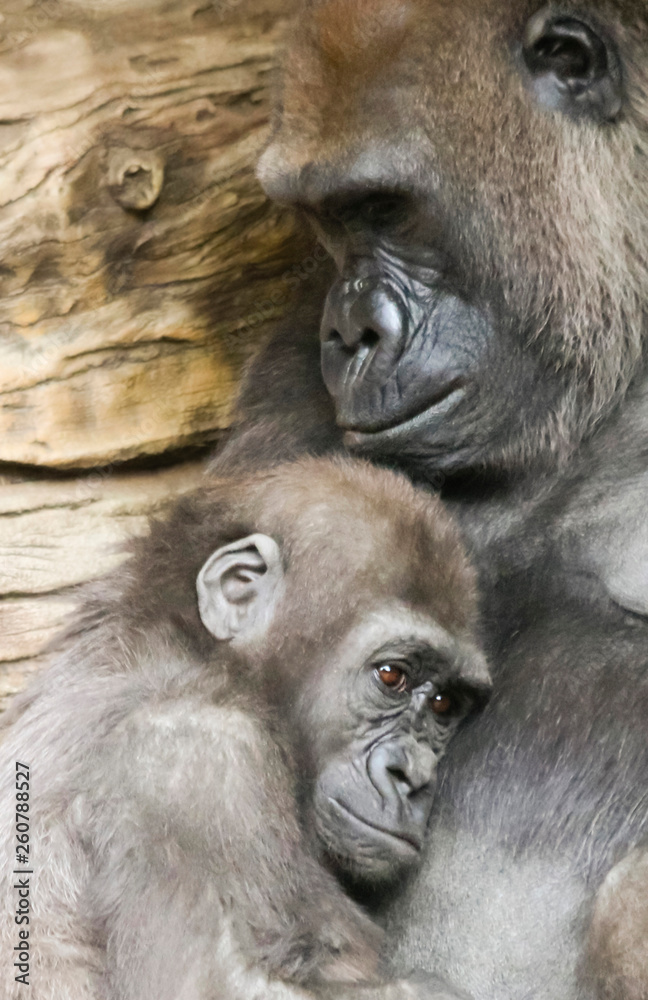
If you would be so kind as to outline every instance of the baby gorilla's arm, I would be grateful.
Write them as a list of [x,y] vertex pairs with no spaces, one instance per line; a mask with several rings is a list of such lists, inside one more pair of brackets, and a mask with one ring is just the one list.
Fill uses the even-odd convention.
[[[298,984],[325,980],[332,974],[351,983],[376,978],[380,932],[306,851],[297,817],[291,777],[277,746],[261,722],[243,709],[187,699],[141,707],[114,731],[107,759],[103,760],[94,793],[95,911],[106,928],[112,992],[122,1000],[152,1000],[223,996],[231,1000],[273,996],[272,981]],[[278,989],[277,996],[294,996]]]

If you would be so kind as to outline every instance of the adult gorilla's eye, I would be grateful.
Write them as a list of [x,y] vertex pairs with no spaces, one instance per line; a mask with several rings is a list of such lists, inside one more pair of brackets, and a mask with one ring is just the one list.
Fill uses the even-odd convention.
[[615,120],[622,108],[623,86],[618,53],[611,39],[607,38],[602,29],[556,11],[552,5],[548,5],[530,18],[525,30],[522,48],[523,58],[530,75],[531,87],[540,103],[554,110],[560,110],[576,117],[589,116],[602,122]]
[[540,37],[525,53],[526,59],[530,69],[537,72],[552,72],[565,80],[582,81],[582,86],[598,71],[604,71],[607,66],[605,50],[603,46],[586,26],[574,21],[555,21],[552,32]]
[[379,228],[397,224],[405,219],[407,212],[407,202],[403,197],[396,194],[375,194],[364,199],[359,206],[358,214],[368,225]]
[[435,693],[430,699],[430,707],[435,714],[442,715],[448,714],[454,709],[455,705],[454,699],[450,695],[442,693]]
[[406,220],[408,215],[409,201],[406,196],[395,192],[376,192],[360,198],[354,198],[337,205],[324,206],[324,211],[328,211],[331,216],[346,225],[351,226],[357,225],[379,230],[399,225]]
[[407,689],[408,681],[408,677],[404,670],[399,667],[389,663],[378,665],[375,670],[375,675],[385,687],[397,692],[402,692]]

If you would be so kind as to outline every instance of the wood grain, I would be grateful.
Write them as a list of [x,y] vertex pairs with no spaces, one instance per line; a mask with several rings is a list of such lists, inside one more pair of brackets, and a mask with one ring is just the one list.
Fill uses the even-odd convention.
[[0,26],[0,461],[63,469],[85,468],[211,441],[227,424],[242,365],[287,303],[292,268],[309,254],[309,243],[297,236],[291,216],[267,203],[254,177],[253,166],[266,135],[275,53],[289,3],[272,0],[82,0],[14,1],[3,5]]
[[61,627],[67,614],[73,609],[78,586],[108,571],[125,559],[124,544],[129,537],[146,532],[149,514],[162,510],[165,503],[198,485],[203,475],[202,462],[190,462],[162,470],[116,474],[106,470],[57,482],[47,480],[7,483],[0,488],[0,708],[4,707],[8,698],[23,687],[29,675],[42,664],[42,649]]
[[[254,164],[267,135],[277,46],[293,0],[6,0],[0,3],[0,707],[43,662],[42,651],[74,603],[75,588],[119,562],[124,539],[145,529],[147,516],[168,498],[193,487],[202,475],[198,461],[169,467],[170,455],[214,441],[227,425],[242,366],[288,304],[291,291],[319,267],[312,240],[299,236],[289,213],[269,205],[254,177]],[[120,462],[134,469],[145,458],[149,472],[123,471]]]

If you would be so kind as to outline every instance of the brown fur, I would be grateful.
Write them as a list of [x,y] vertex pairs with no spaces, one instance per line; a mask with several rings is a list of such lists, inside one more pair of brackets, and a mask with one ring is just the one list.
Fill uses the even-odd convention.
[[393,179],[425,188],[440,178],[437,210],[447,234],[487,300],[496,288],[515,337],[526,331],[529,352],[565,381],[559,405],[508,443],[498,461],[526,460],[540,451],[566,452],[603,419],[644,363],[645,307],[648,275],[648,76],[644,55],[648,39],[644,5],[631,2],[619,5],[617,41],[627,73],[628,103],[616,128],[577,128],[537,107],[523,85],[509,45],[538,6],[525,0],[460,0],[451,4],[423,0],[359,5],[353,0],[315,0],[296,22],[284,73],[281,121],[265,160],[266,176],[323,166],[342,175],[367,150],[377,150],[385,161],[398,149],[411,176]]
[[[194,581],[201,566],[212,550],[257,530],[278,537],[295,580],[309,579],[312,589],[309,607],[318,606],[317,630],[324,635],[328,621],[339,624],[345,607],[349,616],[385,595],[399,594],[404,602],[429,614],[431,608],[440,624],[449,631],[468,634],[475,624],[477,605],[474,573],[467,560],[455,525],[445,516],[440,500],[416,490],[404,476],[384,473],[368,463],[335,458],[326,460],[306,458],[273,471],[214,481],[177,503],[169,518],[152,523],[150,538],[134,543],[134,557],[128,567],[126,601],[119,595],[120,613],[130,634],[138,635],[153,622],[165,621],[170,629],[181,633],[189,647],[211,643],[199,621],[194,596]],[[358,557],[352,569],[347,559],[350,549]],[[353,573],[353,580],[343,576],[344,569]],[[331,533],[331,524],[337,524],[336,534]]]

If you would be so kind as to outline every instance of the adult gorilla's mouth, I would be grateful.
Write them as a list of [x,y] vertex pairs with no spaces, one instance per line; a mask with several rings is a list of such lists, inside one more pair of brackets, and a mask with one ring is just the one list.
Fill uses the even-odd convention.
[[462,399],[465,395],[465,383],[461,380],[455,380],[448,387],[445,393],[416,413],[389,425],[374,430],[370,429],[342,428],[344,432],[343,439],[344,444],[351,449],[370,449],[374,447],[383,447],[387,442],[398,441],[401,436],[409,440],[416,434],[417,430],[425,428],[429,421],[440,416],[444,416],[454,408]]
[[472,382],[493,334],[489,314],[482,308],[442,286],[411,279],[403,285],[381,270],[362,277],[366,263],[356,262],[357,278],[339,278],[329,292],[320,327],[321,369],[324,382],[334,402],[338,426],[346,433],[346,443],[353,447],[381,445],[396,435],[408,436],[413,428],[417,433],[427,425],[438,426],[462,397],[462,388]]
[[393,851],[395,846],[398,853],[405,853],[409,856],[413,856],[421,852],[422,846],[422,840],[409,832],[397,831],[369,821],[365,818],[361,818],[336,799],[329,797],[329,802],[336,813],[343,818],[345,823],[365,834],[368,830],[373,840],[378,838],[387,842]]

